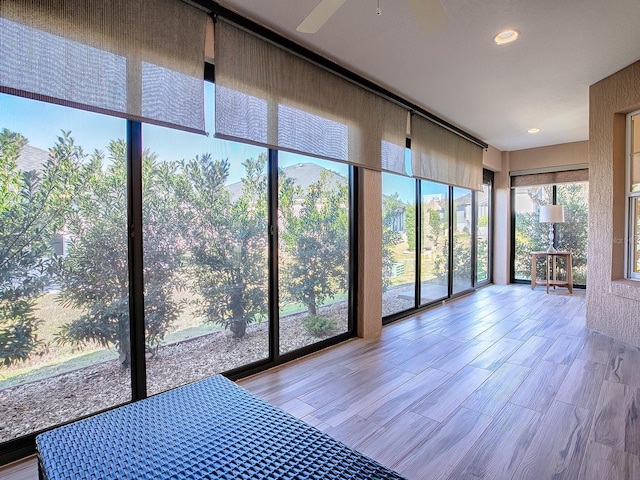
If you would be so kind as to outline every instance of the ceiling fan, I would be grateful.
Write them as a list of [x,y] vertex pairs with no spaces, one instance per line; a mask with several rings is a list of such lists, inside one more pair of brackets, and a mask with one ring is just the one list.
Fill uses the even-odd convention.
[[[414,16],[426,34],[431,34],[447,25],[448,21],[446,14],[439,0],[406,0],[409,4],[413,12]],[[296,29],[299,33],[316,33],[334,14],[347,0],[321,0],[311,12]],[[379,16],[381,12],[378,4],[376,12]]]

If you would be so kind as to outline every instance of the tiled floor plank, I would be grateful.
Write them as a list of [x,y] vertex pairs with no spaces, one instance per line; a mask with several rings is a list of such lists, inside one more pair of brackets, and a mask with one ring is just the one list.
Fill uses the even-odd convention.
[[557,392],[563,381],[568,369],[566,365],[545,361],[541,361],[521,385],[512,398],[511,402],[518,405],[545,413],[553,401]]
[[394,421],[376,431],[375,435],[368,436],[354,443],[354,448],[384,465],[394,468],[406,454],[428,439],[434,429],[438,427],[439,423],[426,418],[412,412],[408,411],[394,419]]
[[609,360],[611,350],[614,342],[613,338],[607,336],[595,331],[588,331],[582,348],[576,357],[578,358],[591,361],[598,363],[607,364]]
[[610,447],[616,450],[622,451],[636,455],[640,455],[640,389],[620,383],[604,381],[596,410],[593,428],[591,432],[590,439],[596,442]]
[[446,372],[455,373],[464,367],[475,359],[495,343],[488,341],[476,340],[474,339],[447,355],[441,358],[436,362],[432,364],[432,367]]
[[507,480],[512,478],[536,432],[543,415],[538,412],[514,405],[509,404],[483,434],[469,452],[458,465],[448,479],[453,480],[475,480],[479,478],[495,480]]
[[553,344],[555,340],[544,337],[531,336],[512,356],[508,358],[507,362],[527,367],[534,367]]
[[435,390],[411,407],[411,411],[437,421],[443,421],[465,401],[467,397],[479,387],[493,372],[471,366],[467,366],[459,372],[451,377]]
[[465,455],[491,422],[491,417],[461,407],[451,417],[432,433],[428,439],[410,452],[401,462],[394,467],[399,473],[413,480],[418,480],[422,479],[435,480],[447,478],[461,459]]
[[366,417],[380,425],[384,425],[394,419],[437,388],[446,380],[452,376],[449,373],[434,369],[428,369],[415,377],[405,388],[400,388],[377,400],[361,411],[360,414]]
[[556,400],[562,401],[573,405],[591,410],[595,410],[606,369],[605,365],[581,359],[576,359],[570,368],[556,396]]
[[586,447],[591,418],[590,411],[556,401],[550,407],[525,454],[514,478],[521,480],[539,480],[543,479],[566,480],[572,480],[577,478],[579,474],[582,460]]
[[579,478],[581,480],[631,480],[640,478],[640,457],[627,453],[618,451],[604,445],[594,442],[590,442],[587,447],[585,458]]
[[563,334],[562,333],[543,357],[543,360],[570,365],[576,357],[582,346],[584,338]]
[[499,367],[517,350],[523,345],[523,341],[507,338],[502,338],[496,342],[493,346],[489,348],[469,364],[473,366],[489,370],[495,370]]
[[616,382],[637,387],[640,387],[640,368],[637,367],[640,365],[640,348],[630,346],[618,341],[615,341],[612,348],[609,361],[610,371],[607,379],[612,382]]
[[530,372],[529,368],[511,364],[503,364],[482,385],[471,394],[463,404],[465,407],[488,415],[495,416],[499,413]]

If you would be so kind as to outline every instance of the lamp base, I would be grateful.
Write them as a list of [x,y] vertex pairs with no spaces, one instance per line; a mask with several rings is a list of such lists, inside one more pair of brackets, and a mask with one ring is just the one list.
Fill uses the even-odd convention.
[[553,223],[549,223],[549,232],[548,234],[549,246],[547,250],[546,249],[547,253],[553,253],[557,252],[557,251],[554,246],[554,225]]

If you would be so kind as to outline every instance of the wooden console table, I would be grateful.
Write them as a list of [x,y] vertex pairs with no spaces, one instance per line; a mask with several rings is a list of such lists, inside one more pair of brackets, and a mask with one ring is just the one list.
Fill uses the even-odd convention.
[[[531,286],[532,291],[536,285],[545,285],[547,293],[549,293],[549,287],[553,285],[554,289],[557,286],[568,288],[569,292],[573,294],[572,273],[572,266],[571,253],[558,251],[556,252],[537,251],[531,253],[532,257]],[[557,258],[562,256],[565,260],[567,273],[566,280],[557,280]],[[545,257],[546,276],[545,281],[537,280],[537,261],[538,257]]]

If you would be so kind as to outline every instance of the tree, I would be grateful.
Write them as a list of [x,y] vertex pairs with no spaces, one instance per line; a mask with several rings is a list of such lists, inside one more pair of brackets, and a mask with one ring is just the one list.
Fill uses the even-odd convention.
[[409,251],[416,251],[416,209],[414,204],[408,204],[405,209],[405,228],[408,246]]
[[435,251],[440,245],[442,234],[442,224],[439,212],[432,208],[427,209],[428,226],[428,230],[425,236],[431,241],[432,247]]
[[548,224],[539,222],[538,206],[550,203],[552,196],[552,186],[543,186],[545,187],[527,188],[526,193],[533,208],[531,211],[521,212],[516,212],[515,233],[515,245],[514,268],[515,278],[522,279],[530,279],[531,273],[531,251],[547,250],[548,244]]
[[[446,227],[448,221],[442,222],[440,215],[440,211],[434,208],[427,208],[428,222],[428,227],[426,235],[432,245],[433,271],[434,276],[439,278],[440,281],[446,283],[446,279],[448,271],[448,260],[449,254],[448,250],[449,236]],[[447,210],[445,207],[444,212],[445,219],[447,217]]]
[[392,269],[395,259],[393,247],[399,244],[402,240],[401,233],[392,229],[394,220],[399,214],[404,216],[404,204],[400,201],[398,193],[392,195],[383,197],[382,228],[382,278],[383,282],[382,287],[384,293],[390,285]]
[[39,323],[34,314],[35,300],[42,294],[50,279],[50,270],[53,251],[51,243],[54,234],[62,228],[65,214],[71,206],[77,187],[80,183],[79,162],[83,152],[74,143],[68,132],[62,132],[41,171],[20,171],[16,163],[22,149],[28,142],[22,135],[3,129],[0,133],[0,182],[2,186],[0,193],[0,362],[7,366],[26,359],[39,344],[36,331]]
[[[78,197],[67,227],[73,239],[68,255],[59,262],[57,273],[61,288],[61,300],[64,305],[80,309],[84,312],[78,319],[62,326],[57,341],[81,347],[90,342],[95,342],[104,347],[116,346],[122,367],[128,366],[130,361],[129,344],[129,287],[127,237],[127,192],[126,145],[123,140],[113,140],[108,146],[108,163],[103,153],[97,151],[92,154],[86,167],[88,180],[84,191]],[[172,300],[172,291],[181,285],[177,273],[181,263],[182,251],[180,237],[181,225],[174,192],[180,181],[173,165],[159,162],[156,155],[145,150],[143,157],[144,208],[143,213],[144,268],[145,328],[147,348],[154,354],[169,327],[178,316],[182,306]]]
[[280,234],[283,249],[287,256],[286,260],[282,262],[283,286],[291,299],[305,305],[310,315],[317,315],[318,306],[327,299],[347,289],[348,271],[348,187],[346,182],[332,187],[327,173],[323,172],[319,181],[309,186],[306,191],[294,186],[290,179],[283,178],[280,182],[280,195],[279,202],[283,225]]
[[570,183],[568,184],[561,184],[557,186],[557,203],[565,206],[565,222],[556,225],[556,247],[560,250],[572,252],[573,281],[577,284],[586,285],[587,250],[588,204],[588,183]]
[[183,193],[188,217],[187,230],[196,285],[204,299],[203,313],[208,321],[219,324],[231,330],[237,339],[245,335],[247,325],[261,320],[267,314],[267,270],[266,255],[268,243],[267,228],[267,180],[263,172],[266,164],[266,154],[261,154],[258,159],[248,159],[243,164],[246,174],[242,181],[242,190],[239,198],[233,203],[225,185],[229,175],[229,160],[212,160],[209,153],[183,164],[188,186]]
[[454,283],[459,284],[466,288],[470,285],[472,278],[471,257],[472,259],[471,240],[470,234],[465,232],[454,233],[453,256],[452,263]]

